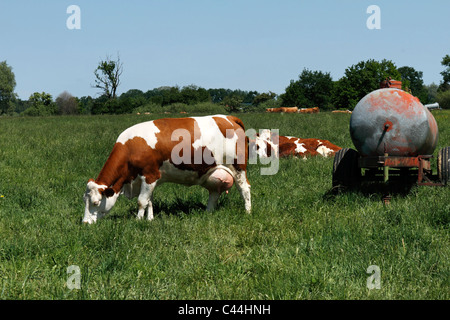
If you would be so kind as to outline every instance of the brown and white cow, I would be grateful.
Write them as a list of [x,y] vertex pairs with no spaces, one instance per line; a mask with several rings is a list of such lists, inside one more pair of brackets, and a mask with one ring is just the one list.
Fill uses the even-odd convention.
[[328,140],[309,138],[301,138],[286,136],[288,137],[280,136],[279,139],[279,153],[280,157],[294,156],[301,157],[305,160],[309,156],[313,156],[320,155],[324,157],[334,156],[334,154],[342,148],[333,144]]
[[305,159],[309,156],[315,156],[320,155],[324,157],[334,156],[333,155],[342,148],[333,144],[328,140],[309,138],[306,139],[289,136],[275,136],[270,130],[266,129],[261,131],[254,142],[256,145],[256,151],[259,156],[265,158],[277,153],[280,158],[291,156],[300,157]]
[[92,223],[109,212],[121,193],[129,198],[138,197],[138,211],[137,218],[142,219],[146,210],[148,221],[153,219],[152,195],[155,188],[165,182],[177,183],[189,186],[199,185],[209,190],[208,212],[214,209],[221,193],[228,190],[235,183],[245,203],[245,208],[248,213],[251,209],[250,185],[247,179],[248,144],[242,121],[235,116],[215,115],[214,116],[160,119],[137,124],[127,129],[120,134],[109,156],[97,178],[88,181],[86,191],[84,195],[85,211],[83,222]]
[[348,110],[333,110],[332,113],[339,113],[352,114],[352,111]]
[[314,113],[319,113],[320,111],[319,107],[315,107],[311,108],[302,108],[298,110],[298,113],[307,113],[309,114]]
[[281,112],[286,113],[297,113],[298,111],[298,107],[281,107],[282,111],[281,109]]
[[275,113],[297,113],[298,111],[298,107],[281,107],[277,108],[268,108],[267,107],[266,112]]

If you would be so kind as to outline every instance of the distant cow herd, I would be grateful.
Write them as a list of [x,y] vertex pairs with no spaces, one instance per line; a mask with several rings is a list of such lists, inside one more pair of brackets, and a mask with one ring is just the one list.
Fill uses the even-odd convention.
[[[273,113],[304,113],[306,114],[319,113],[320,111],[319,107],[308,108],[288,107],[279,107],[277,108],[268,108],[267,107],[266,112]],[[348,110],[335,110],[331,112],[334,113],[347,113],[351,114],[352,112]]]
[[268,108],[267,107],[266,112],[275,113],[319,113],[320,111],[318,107],[310,108],[300,108],[300,109],[297,107],[281,107],[277,108]]

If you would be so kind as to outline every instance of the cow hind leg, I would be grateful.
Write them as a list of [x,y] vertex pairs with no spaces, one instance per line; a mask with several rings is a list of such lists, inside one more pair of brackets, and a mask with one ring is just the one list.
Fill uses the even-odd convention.
[[250,185],[248,182],[247,178],[246,171],[238,171],[235,177],[235,182],[236,186],[240,193],[244,201],[246,210],[249,214],[251,211],[251,200]]
[[217,205],[219,197],[220,197],[220,193],[218,192],[210,191],[209,194],[209,198],[207,206],[207,211],[212,212],[210,211],[214,211]]
[[152,221],[154,217],[153,212],[153,204],[152,206],[153,194],[154,189],[156,186],[156,181],[153,182],[149,184],[145,181],[145,178],[143,178],[142,181],[140,193],[138,197],[138,208],[139,206],[137,218],[141,220],[144,216],[146,210],[147,212],[147,219]]

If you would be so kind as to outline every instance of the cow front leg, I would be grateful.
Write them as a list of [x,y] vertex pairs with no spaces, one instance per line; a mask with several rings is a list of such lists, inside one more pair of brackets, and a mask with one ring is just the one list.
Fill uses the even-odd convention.
[[243,199],[245,204],[245,209],[249,214],[251,211],[251,200],[250,185],[248,182],[247,178],[246,171],[238,171],[235,176],[235,184]]
[[140,193],[138,197],[138,213],[137,218],[141,220],[144,216],[146,210],[147,212],[147,219],[152,221],[154,217],[153,212],[152,200],[153,198],[153,192],[156,185],[156,181],[152,183],[148,184],[145,180],[145,178],[144,177],[142,181]]

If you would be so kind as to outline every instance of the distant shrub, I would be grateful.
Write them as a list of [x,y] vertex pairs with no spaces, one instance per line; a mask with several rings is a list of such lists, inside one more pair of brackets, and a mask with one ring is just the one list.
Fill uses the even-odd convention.
[[154,113],[162,113],[164,112],[164,108],[160,105],[155,103],[149,102],[151,103],[148,103],[139,107],[135,108],[132,112],[136,114],[137,113],[147,113],[145,112]]
[[268,108],[276,108],[281,107],[282,101],[281,99],[270,99],[256,106],[253,105],[248,107],[245,111],[248,112],[266,112],[264,111]]
[[182,114],[186,113],[188,114],[192,113],[207,114],[218,114],[225,113],[225,109],[222,105],[210,102],[206,102],[190,105],[182,103],[175,103],[164,106],[162,106],[151,102],[144,105],[134,109],[131,111],[135,114],[138,113],[143,114],[147,112],[151,113],[162,114],[167,112],[175,114],[175,113]]
[[57,105],[53,102],[52,97],[50,94],[44,92],[40,93],[36,92],[30,96],[29,101],[30,107],[23,111],[21,115],[28,116],[48,116],[57,114]]
[[177,113],[183,112],[187,112],[188,106],[187,104],[181,103],[174,103],[163,107],[164,111],[164,112]]
[[41,115],[39,111],[36,107],[30,107],[28,108],[24,111],[20,114],[22,115],[27,116],[37,116]]
[[436,99],[439,104],[441,108],[446,109],[450,109],[450,90],[446,90],[448,91],[440,92],[438,93]]
[[225,110],[223,106],[222,105],[210,102],[202,102],[204,103],[200,103],[192,105],[187,106],[186,112],[191,113],[196,113],[215,114],[220,114],[225,112]]

